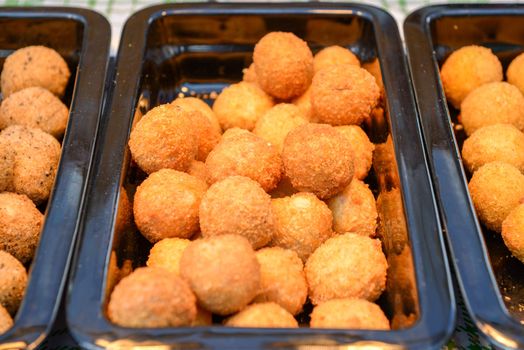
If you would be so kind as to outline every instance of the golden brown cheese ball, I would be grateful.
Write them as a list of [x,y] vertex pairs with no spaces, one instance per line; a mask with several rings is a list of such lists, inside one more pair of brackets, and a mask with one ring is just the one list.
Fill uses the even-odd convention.
[[309,87],[302,95],[292,100],[292,103],[298,107],[305,119],[312,122],[315,121],[314,119],[311,102],[311,87]]
[[334,65],[347,64],[358,66],[360,66],[360,62],[356,55],[349,50],[340,46],[334,45],[325,48],[319,51],[314,57],[314,72],[317,72],[323,68]]
[[173,238],[167,238],[158,242],[151,248],[147,262],[147,266],[163,268],[179,275],[179,270],[180,260],[184,251],[190,243],[189,239]]
[[333,299],[322,303],[315,307],[311,314],[311,320],[310,324],[312,328],[335,328],[356,329],[379,330],[390,330],[389,321],[379,306],[364,299]]
[[149,174],[164,168],[169,168],[181,171],[186,171],[190,164],[197,154],[198,148],[198,144],[197,133],[192,121],[192,112],[168,105],[162,105],[152,109],[138,121],[131,132],[129,140],[129,146],[133,159],[143,171]]
[[524,203],[522,203],[512,210],[503,222],[502,227],[502,235],[504,242],[513,255],[522,262],[524,263]]
[[314,70],[313,61],[313,56],[306,42],[291,33],[281,32],[272,32],[265,35],[256,45],[254,49],[253,57],[257,79],[258,83],[266,93],[278,99],[287,100],[297,97],[303,94],[309,86],[313,77]]
[[350,233],[346,233],[329,239],[312,254],[305,265],[305,272],[309,287],[309,296],[313,304],[317,305],[328,300],[340,298],[356,298],[374,301],[380,296],[385,289],[388,264],[381,248],[381,244],[379,240]]
[[209,176],[205,163],[201,161],[193,160],[190,164],[187,173],[205,182],[207,182],[207,180]]
[[333,214],[333,228],[336,233],[343,233],[350,232],[370,237],[375,236],[375,232],[377,227],[377,218],[378,216],[375,199],[367,184],[357,179],[353,179],[350,184],[340,193],[329,199],[327,203]]
[[502,81],[503,77],[502,65],[496,56],[492,53],[491,49],[474,45],[465,46],[453,52],[446,60],[441,68],[440,74],[446,98],[457,109],[461,108],[461,103],[471,91],[486,83]]
[[39,87],[30,87],[16,92],[12,94],[1,103],[0,110],[0,130],[12,125],[22,125],[31,128],[37,128],[58,138],[63,135],[66,127],[69,113],[68,108],[54,95],[46,89]]
[[380,90],[373,76],[364,69],[354,65],[345,64],[325,67],[315,74],[311,86],[311,101],[314,118],[321,123],[327,123],[333,125],[361,124],[365,119],[369,117],[373,109],[378,105],[380,97]]
[[38,86],[46,89],[58,96],[63,96],[70,76],[70,72],[66,62],[55,50],[42,46],[28,46],[16,51],[5,60],[0,79],[1,89],[4,99],[15,92],[25,88]]
[[197,311],[196,304],[196,299],[187,282],[172,272],[159,268],[143,267],[137,269],[127,277],[123,278],[115,288],[111,295],[107,311],[109,319],[114,323],[120,326],[135,328],[146,328],[188,326],[195,320]]
[[286,309],[275,303],[270,302],[266,303],[253,304],[228,319],[225,324],[226,326],[235,327],[260,328],[298,328],[298,324],[295,318]]
[[357,179],[362,180],[366,178],[369,171],[371,169],[373,157],[373,152],[375,147],[361,127],[354,125],[348,125],[344,126],[339,126],[334,128],[344,135],[349,140],[354,156],[354,177]]
[[43,222],[43,216],[32,201],[27,196],[3,191],[0,195],[0,249],[6,251],[11,254],[23,263],[28,263],[32,258],[38,243]]
[[2,137],[0,132],[0,192],[8,191],[13,190],[13,183],[12,183],[15,170],[15,163],[17,156],[17,154],[14,148],[12,148],[10,142],[6,138]]
[[524,199],[524,176],[518,169],[511,165],[500,162],[493,162],[480,167],[473,175],[468,185],[471,197],[480,221],[489,229],[501,233],[502,223],[513,209],[519,205],[520,201]]
[[264,248],[256,252],[256,256],[261,268],[261,281],[260,292],[254,300],[255,303],[272,302],[276,303],[293,315],[300,313],[308,295],[308,289],[303,268],[303,264],[295,251],[276,247],[271,247],[269,248]]
[[163,169],[152,174],[138,186],[134,199],[133,207],[135,222],[139,230],[150,242],[154,243],[166,238],[174,237],[183,238],[190,238],[199,229],[199,217],[198,213],[201,200],[207,189],[207,183],[191,175],[171,169]]
[[214,130],[218,133],[222,132],[220,125],[216,116],[211,108],[207,103],[202,100],[198,98],[192,97],[184,97],[175,99],[171,104],[173,106],[177,106],[183,110],[190,112],[195,111],[202,113],[210,122]]
[[0,303],[12,316],[15,315],[22,300],[24,295],[27,282],[27,274],[25,268],[17,259],[7,252],[3,250],[0,250]]
[[238,176],[231,176],[212,185],[204,196],[200,205],[200,227],[203,237],[231,234],[235,234],[245,237],[255,249],[265,246],[273,236],[273,219],[271,211],[271,200],[269,195],[262,189],[258,183],[246,177]]
[[511,84],[515,86],[520,90],[523,95],[524,93],[524,52],[511,61],[506,72],[507,77],[507,81]]
[[257,120],[274,105],[273,99],[256,85],[248,82],[240,82],[225,88],[217,97],[213,105],[213,110],[223,130],[238,127],[243,129],[252,130],[255,126]]
[[290,132],[285,140],[282,155],[285,175],[289,178],[294,188],[300,191],[311,192],[323,199],[329,198],[341,191],[350,183],[354,173],[354,158],[350,143],[345,136],[329,125],[308,123],[297,127]]
[[460,119],[466,133],[469,137],[474,132],[482,127],[502,123],[511,124],[521,131],[524,131],[524,97],[520,91],[512,85],[505,82],[497,82],[482,85],[471,92],[462,102]]
[[468,138],[464,142],[462,150],[462,156],[464,164],[470,173],[472,173],[485,164],[495,161],[501,161],[517,167],[520,171],[524,173],[524,134],[512,125],[508,124],[497,124],[483,127],[477,130]]
[[13,320],[7,311],[4,307],[0,305],[0,334],[3,334],[13,326]]
[[188,281],[198,300],[199,305],[211,312],[221,315],[228,315],[240,311],[253,300],[259,291],[260,283],[260,267],[253,249],[247,239],[238,235],[220,235],[192,241],[184,252],[180,264],[180,272],[182,277]]

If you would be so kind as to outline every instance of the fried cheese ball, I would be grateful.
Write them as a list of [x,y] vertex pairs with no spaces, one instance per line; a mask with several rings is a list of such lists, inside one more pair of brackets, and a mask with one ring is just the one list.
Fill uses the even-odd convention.
[[315,251],[306,262],[305,271],[309,287],[309,296],[313,304],[317,305],[328,300],[342,298],[357,298],[375,302],[385,289],[388,264],[381,248],[381,242],[377,239],[372,239],[368,237],[348,233],[330,238]]
[[333,299],[322,303],[315,307],[311,314],[311,320],[310,324],[312,328],[333,328],[356,329],[379,330],[390,330],[389,321],[379,306],[364,299]]
[[23,298],[27,283],[27,274],[23,265],[17,259],[7,252],[3,250],[0,250],[0,305],[4,307],[12,316],[15,315]]
[[216,116],[211,108],[207,103],[200,99],[195,97],[184,97],[182,98],[178,98],[171,102],[171,106],[177,106],[183,110],[190,112],[193,111],[197,111],[201,113],[208,119],[212,126],[214,130],[218,133],[222,132],[220,125]]
[[302,95],[292,100],[292,103],[298,107],[302,113],[305,119],[311,122],[312,122],[316,121],[314,119],[312,107],[311,102],[311,87],[309,87]]
[[471,197],[478,216],[481,222],[489,229],[501,233],[502,223],[513,209],[519,205],[520,201],[524,199],[524,175],[515,167],[509,164],[496,161],[485,165],[479,168],[473,175],[468,185]]
[[507,82],[515,86],[520,90],[523,95],[524,93],[524,52],[511,61],[506,72],[507,78]]
[[166,327],[189,326],[194,322],[197,312],[196,299],[187,282],[174,273],[161,268],[147,267],[141,267],[132,272],[129,276],[122,279],[112,292],[108,306],[107,313],[110,320],[119,326],[135,328],[147,328]]
[[285,175],[289,178],[294,188],[300,191],[311,192],[323,199],[329,198],[340,192],[350,183],[354,173],[354,160],[353,153],[350,143],[345,136],[329,125],[308,123],[297,127],[289,132],[284,142],[282,157]]
[[207,183],[207,180],[209,176],[205,163],[201,161],[193,160],[190,164],[187,173]]
[[179,266],[181,257],[184,251],[190,243],[189,239],[173,238],[167,238],[157,242],[157,243],[151,248],[147,262],[147,267],[157,267],[166,269],[179,275]]
[[200,219],[200,227],[203,237],[233,234],[245,237],[255,249],[265,246],[273,236],[273,217],[271,211],[271,198],[261,187],[258,183],[246,177],[240,176],[232,176],[213,184],[205,194],[200,205],[199,215]]
[[189,238],[199,229],[199,205],[207,189],[207,183],[191,175],[171,169],[163,169],[152,174],[138,186],[134,199],[133,209],[136,226],[139,230],[150,242],[155,243],[165,238]]
[[514,256],[522,262],[524,263],[524,202],[520,202],[522,203],[511,211],[502,224],[502,237],[505,244]]
[[308,288],[303,269],[303,263],[295,251],[277,247],[264,248],[256,252],[256,256],[260,265],[261,277],[261,281],[260,292],[254,300],[255,303],[273,302],[276,303],[293,315],[300,313],[308,295]]
[[354,167],[354,177],[357,179],[362,180],[366,178],[369,171],[371,169],[373,157],[373,152],[375,147],[361,127],[354,125],[348,125],[344,126],[339,126],[334,128],[348,138],[353,152],[355,162]]
[[524,131],[524,97],[520,91],[514,86],[505,82],[495,82],[482,85],[474,90],[462,101],[460,119],[466,133],[469,136],[482,127],[501,123],[514,125],[519,131]]
[[13,320],[7,311],[4,307],[0,305],[0,334],[3,334],[13,326]]
[[247,239],[238,235],[218,235],[192,241],[183,253],[180,263],[180,272],[182,277],[188,281],[198,300],[199,305],[209,311],[219,315],[228,315],[240,311],[253,300],[259,291],[260,283],[260,267],[253,249]]
[[314,118],[321,123],[327,123],[333,125],[359,125],[366,119],[370,117],[372,110],[378,105],[380,97],[380,90],[375,79],[369,72],[364,69],[354,65],[344,64],[346,65],[336,65],[325,67],[315,74],[311,86],[311,101]]
[[58,96],[63,96],[64,92],[71,74],[65,60],[53,49],[42,46],[27,46],[16,51],[6,58],[0,78],[1,90],[5,99],[13,93],[21,90],[25,88],[38,86],[46,89]]
[[192,112],[169,105],[162,105],[152,109],[143,116],[135,125],[130,135],[129,142],[129,146],[133,160],[135,161],[142,170],[149,174],[164,168],[168,168],[181,171],[186,171],[197,154],[199,144],[196,131],[192,121]]
[[501,161],[517,167],[520,171],[524,173],[524,134],[511,124],[497,124],[483,127],[475,131],[469,138],[464,141],[462,149],[462,156],[464,164],[470,173],[474,173],[477,169],[486,164],[495,161]]
[[319,51],[314,57],[314,72],[316,73],[323,68],[334,65],[347,64],[358,66],[360,66],[360,62],[357,56],[347,49],[336,45],[325,48]]
[[216,99],[213,105],[213,110],[223,130],[238,127],[243,129],[252,130],[255,126],[257,120],[274,105],[272,98],[256,85],[252,83],[244,82],[239,82],[223,89]]
[[225,324],[226,326],[235,327],[262,328],[298,328],[298,324],[295,318],[286,309],[274,302],[270,302],[266,303],[253,304],[228,319]]
[[305,262],[312,253],[325,241],[333,235],[332,228],[333,217],[331,212],[326,204],[317,198],[313,193],[301,192],[288,197],[273,199],[271,202],[274,221],[274,233],[271,245],[295,251],[301,260]]

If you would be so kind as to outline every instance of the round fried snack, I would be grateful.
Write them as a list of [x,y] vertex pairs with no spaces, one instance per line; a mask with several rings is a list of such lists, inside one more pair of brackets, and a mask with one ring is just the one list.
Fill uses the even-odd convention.
[[0,305],[4,307],[12,316],[15,315],[24,295],[27,282],[27,274],[23,265],[14,257],[5,251],[0,250]]
[[3,334],[13,326],[13,320],[7,311],[4,307],[0,305],[0,334]]
[[207,189],[207,185],[204,181],[185,173],[170,169],[163,169],[152,174],[138,186],[134,199],[133,210],[136,224],[138,229],[150,242],[154,243],[166,238],[176,237],[181,238],[189,238],[199,229],[199,218],[198,213],[201,200]]
[[147,267],[157,267],[165,269],[175,273],[179,276],[179,270],[180,260],[184,251],[190,243],[189,239],[173,238],[167,238],[158,242],[151,248],[147,262]]
[[309,87],[302,95],[292,100],[292,103],[298,107],[302,114],[305,119],[311,122],[312,122],[316,121],[314,119],[312,107],[311,102],[311,87]]
[[346,65],[336,65],[325,67],[315,74],[311,86],[311,101],[314,118],[321,123],[327,123],[333,125],[346,125],[353,124],[358,125],[362,123],[365,119],[370,117],[372,110],[378,105],[380,97],[380,90],[373,76],[364,69],[354,65],[344,64]]
[[501,233],[502,223],[513,209],[519,205],[520,201],[524,199],[524,176],[515,166],[500,162],[493,162],[480,167],[473,175],[468,185],[471,198],[475,207],[477,215],[482,223],[489,229]]
[[270,302],[255,304],[249,306],[227,320],[225,324],[226,326],[235,327],[263,328],[298,328],[298,324],[295,318],[286,309],[275,303]]
[[46,89],[58,96],[63,96],[70,76],[70,72],[66,62],[55,50],[42,46],[27,46],[16,51],[5,60],[1,74],[0,80],[2,95],[6,98],[13,93],[21,90],[25,88],[38,86]]
[[198,300],[199,305],[211,312],[221,315],[228,315],[241,310],[250,303],[259,291],[260,283],[260,266],[256,258],[255,253],[248,240],[242,236],[234,235],[219,235],[193,241],[188,246],[182,256],[180,267],[181,276],[188,281]]
[[13,191],[13,180],[17,155],[16,150],[12,148],[8,138],[2,137],[0,132],[0,192],[9,191]]
[[357,298],[375,302],[385,289],[388,264],[381,248],[380,240],[349,233],[329,239],[312,254],[305,265],[305,272],[309,287],[309,296],[313,304],[317,305],[328,300],[340,298]]
[[504,242],[513,255],[522,262],[524,263],[524,202],[513,209],[502,223],[502,235]]
[[260,292],[254,300],[255,303],[272,302],[276,303],[293,315],[300,313],[308,295],[308,288],[303,269],[303,264],[295,251],[276,247],[264,248],[256,252],[256,256],[261,268],[261,281]]
[[473,45],[465,46],[453,52],[446,60],[441,68],[440,74],[446,98],[457,109],[461,108],[461,103],[471,91],[486,83],[502,81],[503,77],[502,65],[498,59],[489,48]]
[[475,131],[483,127],[500,123],[511,124],[521,131],[524,131],[524,97],[520,91],[514,86],[505,82],[496,82],[482,85],[471,92],[462,102],[460,119],[465,131],[468,136],[472,135]]
[[322,199],[330,198],[342,190],[350,183],[354,173],[354,158],[350,143],[345,136],[329,125],[308,123],[297,127],[291,131],[285,139],[282,154],[285,175],[289,178],[294,188],[298,190],[313,193]]
[[194,322],[197,312],[196,299],[187,282],[182,279],[172,272],[159,268],[143,267],[137,269],[128,276],[122,279],[112,292],[108,306],[107,313],[110,320],[114,323],[124,327],[143,328],[189,326]]
[[203,237],[231,234],[239,235],[245,237],[255,249],[265,246],[271,239],[273,235],[273,219],[271,211],[271,200],[269,195],[262,189],[258,183],[246,177],[238,176],[231,176],[212,185],[204,196],[200,205],[200,226]]
[[314,72],[316,73],[320,70],[326,67],[334,65],[347,64],[358,66],[360,66],[360,62],[357,56],[347,49],[336,45],[325,48],[319,51],[314,57]]
[[152,109],[138,121],[131,132],[129,140],[129,146],[133,159],[143,171],[149,174],[164,168],[169,168],[181,171],[186,171],[190,164],[197,154],[198,148],[198,142],[197,133],[192,121],[193,112],[169,105],[162,105]]
[[201,113],[208,119],[212,126],[215,131],[220,134],[222,130],[219,123],[217,118],[210,106],[205,102],[199,98],[191,97],[185,97],[181,98],[177,98],[171,103],[172,106],[177,106],[183,110],[188,112],[197,111]]
[[523,95],[524,93],[524,52],[511,61],[506,72],[507,77],[507,81],[511,84],[515,86],[520,90]]
[[288,100],[299,96],[304,93],[311,83],[314,71],[313,64],[313,56],[306,42],[291,33],[281,32],[272,32],[265,35],[256,45],[254,49],[253,57],[257,79],[258,83],[266,93],[279,99]]
[[204,162],[193,160],[190,164],[190,165],[187,171],[188,174],[193,176],[207,183],[207,180],[209,176],[207,169],[207,168]]
[[373,152],[375,147],[361,127],[354,125],[349,125],[345,126],[339,126],[334,128],[344,135],[349,140],[353,153],[355,162],[354,167],[354,177],[357,179],[362,180],[366,178],[368,173],[371,168],[373,159]]
[[312,328],[333,328],[356,329],[381,330],[390,330],[389,321],[384,314],[378,305],[363,299],[333,299],[322,303],[315,307],[311,315],[311,320],[310,324]]

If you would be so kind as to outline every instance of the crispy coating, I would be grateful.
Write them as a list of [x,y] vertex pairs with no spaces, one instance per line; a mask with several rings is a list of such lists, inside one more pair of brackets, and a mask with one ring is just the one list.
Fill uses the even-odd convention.
[[303,268],[303,264],[295,251],[276,247],[264,248],[256,252],[256,256],[261,268],[261,281],[260,292],[254,300],[255,303],[274,302],[281,306],[293,315],[300,313],[308,295],[308,289]]
[[179,270],[180,260],[184,251],[190,243],[189,239],[173,238],[167,238],[158,242],[151,248],[147,262],[147,266],[152,267],[160,267],[175,273],[178,275],[180,274]]
[[285,175],[289,178],[294,188],[298,190],[313,193],[322,199],[330,198],[341,191],[350,183],[354,173],[354,158],[350,143],[345,136],[329,125],[308,123],[297,127],[290,132],[285,140],[282,155]]
[[215,114],[211,108],[207,103],[200,99],[195,97],[184,97],[175,99],[171,104],[173,106],[177,106],[184,110],[189,112],[193,111],[197,111],[203,114],[208,119],[212,126],[215,131],[220,134],[222,130]]
[[362,180],[366,178],[368,173],[372,166],[373,154],[375,147],[361,127],[354,125],[349,125],[345,126],[339,126],[334,128],[344,135],[349,140],[354,156],[354,177],[357,179]]
[[521,131],[524,131],[524,97],[520,91],[514,86],[505,82],[495,82],[482,85],[471,92],[462,102],[460,119],[466,133],[469,136],[482,127],[502,123],[511,124]]
[[206,182],[209,176],[205,163],[201,161],[193,160],[190,164],[190,165],[187,171],[188,174],[193,176]]
[[502,235],[504,242],[513,255],[522,262],[524,263],[524,202],[513,209],[502,223]]
[[13,320],[7,311],[4,307],[0,305],[0,334],[3,334],[13,326]]
[[272,245],[288,249],[294,250],[303,262],[325,241],[333,235],[332,228],[333,217],[331,212],[326,204],[317,198],[313,193],[301,192],[288,197],[272,199],[272,208],[275,224],[275,230]]
[[128,276],[122,279],[111,295],[107,311],[109,319],[114,323],[123,327],[140,328],[167,327],[188,326],[195,320],[197,312],[196,299],[187,282],[172,272],[159,268],[143,267],[137,269]]
[[272,32],[265,35],[256,45],[254,49],[253,57],[257,79],[258,83],[266,93],[279,99],[288,100],[302,95],[310,85],[314,73],[313,56],[306,42],[291,33],[281,32]]
[[3,250],[0,250],[0,305],[2,306],[13,316],[15,315],[22,300],[24,295],[27,283],[27,274],[25,268],[17,259],[7,252]]
[[245,237],[255,249],[265,246],[273,236],[273,217],[271,211],[271,200],[269,195],[262,189],[258,183],[246,177],[238,176],[231,176],[212,185],[204,196],[200,206],[200,226],[203,237],[231,234],[239,235]]
[[311,320],[310,324],[312,328],[336,328],[357,329],[380,330],[390,330],[389,321],[379,306],[364,299],[351,299],[335,299],[329,300],[320,304],[313,309],[311,316]]
[[470,173],[472,173],[485,164],[495,161],[501,161],[512,165],[516,167],[524,174],[524,134],[512,125],[508,124],[496,124],[483,127],[475,131],[469,138],[465,140],[462,149],[462,156],[464,164]]
[[362,68],[366,69],[375,79],[377,84],[381,90],[381,94],[384,95],[384,87],[381,69],[380,64],[379,58],[375,58],[373,61],[365,63],[362,64]]
[[468,185],[471,198],[475,207],[477,215],[482,223],[489,229],[501,233],[502,223],[513,209],[518,206],[520,202],[524,197],[524,175],[515,167],[506,163],[498,162],[493,162],[480,167],[473,175]]
[[15,171],[15,166],[17,157],[17,153],[15,149],[11,147],[11,145],[8,139],[2,136],[0,132],[0,192],[9,191],[14,190],[13,185],[13,179]]
[[55,50],[42,46],[27,46],[16,51],[6,58],[0,78],[1,90],[5,98],[15,92],[28,87],[38,86],[46,89],[58,96],[63,96],[70,76],[70,72],[66,62]]
[[313,112],[315,119],[322,123],[337,125],[361,124],[365,119],[370,117],[372,110],[378,105],[380,97],[380,90],[373,76],[364,69],[354,65],[345,64],[325,67],[315,74],[311,86],[311,101]]
[[260,303],[251,305],[228,319],[225,324],[226,326],[235,327],[264,328],[298,328],[298,324],[296,320],[286,309],[274,302],[268,302],[266,303]]
[[378,215],[374,196],[367,184],[357,179],[353,179],[350,184],[340,193],[329,199],[327,203],[333,214],[333,228],[336,233],[343,233],[350,232],[371,237],[375,236],[377,225],[377,219]]
[[305,265],[305,272],[309,287],[309,296],[313,304],[317,305],[328,300],[340,298],[356,298],[374,301],[381,295],[385,288],[388,265],[379,240],[350,233],[346,233],[329,239],[312,254]]
[[314,72],[316,73],[323,68],[334,65],[347,64],[358,66],[360,66],[360,62],[357,56],[347,49],[336,45],[324,48],[314,55]]
[[298,107],[301,111],[305,119],[311,122],[315,121],[312,108],[311,101],[311,87],[308,87],[308,88],[303,94],[296,98],[292,100],[292,103]]
[[209,311],[221,315],[228,315],[239,311],[252,301],[259,291],[260,283],[260,266],[256,258],[255,253],[248,240],[240,235],[220,235],[192,241],[183,253],[180,265],[181,276],[188,281],[198,300],[199,305]]
[[186,171],[190,164],[197,154],[198,148],[198,143],[197,132],[193,124],[192,119],[193,112],[169,105],[162,105],[152,109],[138,121],[131,132],[129,140],[129,146],[133,159],[143,171],[149,174],[164,168],[169,168],[181,171]]
[[492,53],[491,49],[479,46],[472,45],[465,46],[453,52],[446,60],[441,68],[440,74],[446,98],[457,109],[461,108],[461,103],[471,91],[486,83],[502,81],[503,77],[502,65],[496,56]]
[[524,52],[511,61],[506,72],[507,80],[509,83],[515,86],[520,90],[523,95],[524,93]]
[[207,183],[191,175],[171,169],[163,169],[152,174],[138,187],[135,195],[133,208],[135,220],[138,229],[150,242],[154,243],[166,238],[176,237],[181,238],[190,238],[199,228],[199,218],[198,214],[200,203],[207,189]]

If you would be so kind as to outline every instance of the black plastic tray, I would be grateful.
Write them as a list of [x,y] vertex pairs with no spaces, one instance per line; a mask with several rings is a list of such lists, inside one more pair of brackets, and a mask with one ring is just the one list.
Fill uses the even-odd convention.
[[83,9],[42,7],[30,8],[0,8],[0,70],[6,57],[15,50],[30,45],[44,45],[54,48],[65,58],[72,72],[64,101],[70,108],[69,120],[62,144],[62,152],[54,186],[47,206],[40,241],[29,271],[26,293],[15,319],[14,326],[8,331],[0,336],[0,349],[13,349],[34,348],[43,340],[50,329],[58,309],[65,283],[76,234],[79,216],[82,206],[86,184],[94,147],[94,143],[103,97],[110,38],[110,25],[104,17],[92,11]]
[[404,29],[422,126],[435,188],[451,255],[458,277],[459,284],[467,306],[478,328],[496,345],[508,348],[524,348],[524,292],[524,265],[511,256],[499,235],[480,226],[467,187],[468,179],[462,165],[460,151],[466,135],[459,129],[454,132],[458,111],[447,105],[439,75],[439,66],[452,51],[466,45],[474,44],[489,47],[500,58],[505,70],[511,59],[524,50],[524,6],[512,4],[498,5],[447,5],[426,7],[415,12],[406,19]]
[[[426,349],[442,346],[452,333],[455,317],[455,306],[437,212],[424,155],[415,106],[402,45],[394,19],[384,11],[370,6],[350,4],[306,3],[240,4],[184,4],[155,6],[136,13],[126,22],[118,55],[113,95],[105,122],[100,129],[90,181],[77,262],[71,276],[71,288],[67,301],[67,320],[72,333],[82,347],[90,349],[104,347],[130,348],[135,346],[156,345],[172,348],[211,348],[234,349],[261,348],[289,348],[304,345],[371,345],[383,348],[413,348]],[[120,190],[124,187],[132,199],[133,190],[144,176],[130,161],[127,143],[131,127],[147,110],[161,103],[169,102],[181,93],[193,93],[205,97],[242,78],[242,69],[250,63],[253,46],[265,33],[276,30],[291,31],[309,42],[314,51],[324,46],[336,44],[351,48],[364,62],[380,56],[387,94],[388,106],[385,118],[376,118],[365,126],[372,140],[383,145],[382,165],[368,178],[377,194],[383,195],[383,233],[387,235],[384,246],[391,266],[387,297],[381,298],[380,303],[391,318],[395,318],[395,331],[300,329],[243,329],[218,326],[191,328],[136,329],[118,327],[106,320],[105,307],[117,268],[126,269],[130,262],[136,267],[144,264],[150,245],[134,228],[128,229],[119,221]],[[412,313],[418,318],[404,328],[403,317]],[[385,142],[391,131],[393,144]]]

